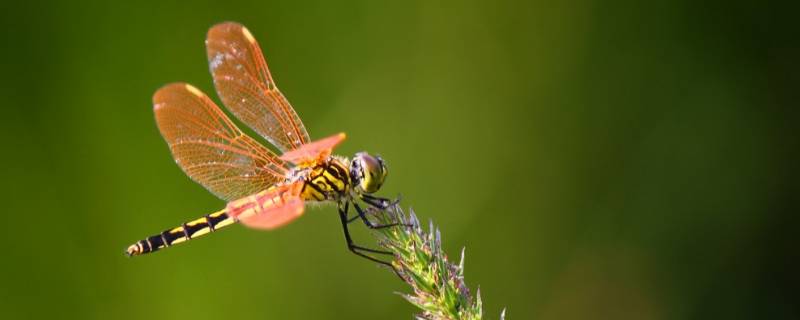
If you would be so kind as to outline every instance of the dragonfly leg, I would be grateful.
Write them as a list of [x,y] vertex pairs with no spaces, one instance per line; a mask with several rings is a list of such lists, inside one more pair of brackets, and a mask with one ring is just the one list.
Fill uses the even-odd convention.
[[353,216],[352,218],[348,218],[347,222],[348,224],[351,223],[356,220],[360,218],[358,215]]
[[347,209],[348,207],[346,204],[343,209],[341,205],[339,207],[339,213],[342,224],[343,230],[345,237],[347,243],[348,249],[359,255],[374,261],[377,262],[388,265],[388,262],[381,261],[365,255],[362,253],[356,251],[363,251],[380,254],[393,255],[393,253],[386,251],[379,250],[363,247],[355,244],[350,235],[348,227]]
[[[395,274],[403,281],[407,281],[406,280],[397,268],[392,263],[372,257],[360,251],[364,251],[372,253],[381,254],[394,255],[391,252],[372,249],[359,246],[354,244],[348,228],[349,221],[353,221],[355,219],[348,219],[347,215],[349,206],[346,202],[343,207],[341,203],[338,208],[341,222],[348,249],[355,254],[369,260],[391,268]],[[355,218],[361,217],[361,214],[355,216]],[[357,211],[361,212],[363,211],[359,210]]]
[[396,205],[400,202],[401,198],[399,195],[396,200],[391,200],[387,198],[377,197],[367,194],[361,194],[360,196],[361,200],[367,203],[376,208],[383,210]]
[[[373,207],[366,209],[371,210],[378,209],[376,210],[386,211],[390,208],[395,206],[401,201],[401,196],[399,196],[394,200],[390,200],[386,198],[377,197],[366,194],[361,194],[360,196],[361,200]],[[361,209],[356,202],[352,202],[354,206],[362,219],[367,226],[372,229],[379,229],[397,226],[413,227],[413,225],[405,223],[395,223],[380,225],[376,225],[366,218],[366,211]]]
[[353,202],[353,205],[359,215],[356,217],[360,217],[366,226],[371,229],[380,229],[392,227],[400,225],[404,225],[406,224],[399,223],[379,224],[375,224],[367,218],[365,211],[360,207],[357,203]]
[[387,251],[383,251],[362,247],[354,244],[349,232],[348,227],[348,220],[347,216],[346,205],[343,209],[341,205],[339,207],[339,212],[340,218],[344,233],[348,248],[350,251],[359,256],[380,264],[386,266],[390,267],[393,271],[401,280],[405,281],[405,279],[394,265],[389,262],[380,260],[376,258],[370,256],[360,251],[364,251],[379,254],[387,254],[392,255],[392,253]]
[[[347,215],[349,211],[349,201],[348,201],[343,205],[345,206],[344,209],[345,215],[347,218],[346,223],[349,224],[356,220],[360,218],[358,214],[352,217],[347,217]],[[342,211],[341,207],[341,203],[339,206],[339,211]]]

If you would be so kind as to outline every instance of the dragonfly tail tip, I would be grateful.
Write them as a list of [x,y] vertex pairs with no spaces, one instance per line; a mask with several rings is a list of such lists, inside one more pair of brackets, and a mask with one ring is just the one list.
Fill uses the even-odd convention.
[[134,244],[134,245],[129,246],[125,252],[126,256],[131,257],[139,254],[140,252],[140,248],[138,245]]

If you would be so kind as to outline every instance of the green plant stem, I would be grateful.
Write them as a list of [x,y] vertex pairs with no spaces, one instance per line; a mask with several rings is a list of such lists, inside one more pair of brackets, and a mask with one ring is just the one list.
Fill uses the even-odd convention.
[[[441,232],[431,222],[427,233],[421,226],[412,209],[407,216],[400,206],[396,204],[385,210],[370,210],[372,218],[381,224],[401,223],[395,227],[376,229],[379,239],[379,245],[394,253],[393,265],[397,274],[413,288],[413,293],[401,294],[405,299],[422,310],[422,313],[416,315],[417,319],[429,319],[433,320],[454,319],[475,320],[482,319],[482,304],[479,288],[474,299],[464,281],[464,250],[462,249],[459,265],[449,262],[447,256],[441,248]],[[505,310],[500,318],[504,319]]]

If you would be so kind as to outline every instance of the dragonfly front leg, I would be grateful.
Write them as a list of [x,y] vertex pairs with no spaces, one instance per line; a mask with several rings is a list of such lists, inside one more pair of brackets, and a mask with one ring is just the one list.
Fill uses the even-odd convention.
[[[367,208],[370,209],[377,209],[385,212],[390,208],[395,206],[401,201],[401,196],[399,196],[394,200],[390,200],[386,198],[377,197],[366,194],[361,194],[360,199],[374,208]],[[370,221],[366,216],[366,211],[364,210],[354,201],[353,204],[356,210],[366,226],[372,229],[379,229],[397,226],[413,227],[412,225],[398,222],[387,224],[377,225]],[[354,216],[351,220],[355,220]]]
[[358,217],[360,217],[366,226],[371,229],[380,229],[392,227],[402,225],[409,226],[398,222],[386,224],[376,224],[371,221],[367,218],[366,213],[357,203],[353,202],[353,205],[356,210],[358,214],[357,217],[354,217],[353,220]]
[[367,194],[360,194],[359,196],[361,200],[370,205],[378,209],[384,210],[390,207],[397,205],[400,201],[401,197],[399,196],[394,200],[390,200],[387,198],[377,197]]

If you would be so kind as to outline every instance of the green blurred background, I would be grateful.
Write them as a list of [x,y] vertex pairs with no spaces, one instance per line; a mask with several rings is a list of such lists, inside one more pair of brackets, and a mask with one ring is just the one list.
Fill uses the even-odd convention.
[[[303,218],[276,232],[259,232],[238,227],[151,256],[127,259],[123,248],[143,237],[222,207],[224,203],[187,178],[175,164],[155,126],[150,99],[156,89],[170,81],[189,81],[216,99],[208,71],[203,40],[210,25],[230,19],[245,24],[260,42],[277,83],[296,108],[314,139],[345,130],[350,138],[337,151],[345,156],[361,150],[382,154],[391,169],[383,195],[404,195],[404,203],[441,226],[445,249],[454,257],[466,245],[466,279],[472,290],[480,286],[488,320],[508,308],[508,319],[798,319],[795,285],[789,276],[797,272],[795,192],[790,191],[798,161],[790,153],[797,150],[798,47],[796,9],[757,3],[670,1],[638,2],[571,1],[561,2],[429,1],[379,2],[291,1],[114,3],[6,1],[2,5],[1,96],[3,204],[0,318],[153,319],[408,319],[416,310],[394,293],[409,290],[389,272],[347,252],[334,208],[311,208]],[[360,242],[374,241],[363,228],[355,228]]]

